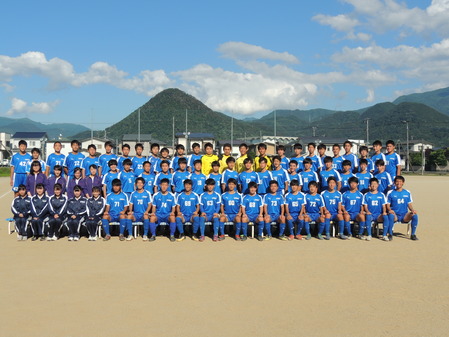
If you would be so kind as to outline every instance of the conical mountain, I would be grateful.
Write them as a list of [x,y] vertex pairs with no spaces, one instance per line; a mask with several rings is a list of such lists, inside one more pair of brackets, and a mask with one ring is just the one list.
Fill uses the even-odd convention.
[[[173,116],[175,121],[175,133],[185,132],[186,128],[186,109],[187,111],[187,130],[191,133],[212,133],[217,140],[231,139],[231,117],[219,112],[214,111],[192,96],[178,89],[173,88],[164,90],[156,95],[152,98],[140,108],[140,130],[141,134],[147,133],[158,139],[171,143],[173,132]],[[120,138],[122,134],[134,133],[138,133],[138,108],[129,115],[119,122],[106,129],[109,137],[113,137]],[[234,139],[245,136],[245,132],[248,137],[254,135],[259,135],[259,128],[243,121],[234,119],[233,123],[234,133]]]

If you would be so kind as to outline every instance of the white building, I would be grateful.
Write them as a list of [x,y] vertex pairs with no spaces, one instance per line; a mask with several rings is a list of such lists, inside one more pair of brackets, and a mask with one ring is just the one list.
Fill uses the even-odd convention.
[[45,150],[46,156],[42,158],[47,158],[50,154],[54,152],[54,143],[58,141],[59,142],[61,143],[61,154],[64,154],[66,157],[71,151],[71,142],[70,140],[62,139],[60,140],[48,141],[45,146]]
[[37,148],[41,150],[41,157],[44,158],[46,157],[46,147],[45,145],[48,140],[47,132],[16,132],[11,138],[11,149],[14,153],[18,151],[18,144],[20,140],[26,140],[28,147],[28,151],[31,151],[32,148]]
[[[160,148],[166,147],[166,143],[152,137],[151,134],[124,134],[121,141],[118,145],[117,152],[121,155],[121,148],[124,144],[128,144],[130,147],[130,156],[135,156],[136,152],[135,151],[135,145],[139,143],[143,145],[144,148],[143,155],[147,157],[150,153],[151,144],[155,143],[159,144]],[[169,146],[169,153],[172,154],[172,150]]]
[[176,144],[181,144],[185,146],[186,152],[191,153],[192,151],[191,146],[193,143],[197,143],[200,145],[202,152],[204,149],[204,145],[207,143],[211,143],[213,146],[214,150],[215,150],[217,146],[214,135],[210,133],[189,133],[187,138],[186,139],[185,133],[176,133],[175,135],[176,141],[177,139]]
[[0,135],[0,165],[6,165],[10,162],[8,160],[7,164],[4,160],[7,158],[11,157],[11,134],[3,132],[1,132]]
[[[106,141],[110,141],[112,140],[102,138],[92,137],[94,138],[89,138],[81,140],[80,139],[81,147],[81,152],[85,154],[89,153],[88,152],[87,150],[88,146],[92,144],[96,146],[96,150],[99,155],[107,153],[106,152],[104,146],[104,145]],[[112,153],[117,153],[116,149],[113,149]],[[113,140],[112,142],[115,146],[116,145]]]

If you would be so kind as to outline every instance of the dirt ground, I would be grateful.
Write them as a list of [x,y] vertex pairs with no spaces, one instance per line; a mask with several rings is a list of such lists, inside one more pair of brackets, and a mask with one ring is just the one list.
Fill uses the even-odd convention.
[[[420,221],[417,233],[420,241],[414,242],[398,234],[392,242],[331,239],[328,243],[318,240],[285,242],[277,240],[236,242],[230,238],[218,243],[207,240],[203,244],[189,240],[173,243],[161,236],[153,243],[141,241],[120,242],[116,236],[109,242],[88,242],[86,238],[78,242],[69,242],[65,239],[54,242],[17,242],[15,234],[8,236],[7,221],[0,228],[0,336],[272,336],[447,336],[449,332],[449,222],[446,216],[449,205],[449,177],[420,177],[407,177],[406,188],[412,191],[415,207],[419,211]],[[10,217],[11,196],[7,178],[0,178],[0,213],[3,219]],[[406,233],[406,224],[395,228],[396,233]]]

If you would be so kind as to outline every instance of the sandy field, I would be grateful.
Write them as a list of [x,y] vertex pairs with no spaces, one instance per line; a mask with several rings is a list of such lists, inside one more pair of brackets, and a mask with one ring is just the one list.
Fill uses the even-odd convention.
[[[446,215],[449,208],[449,177],[407,177],[406,186],[413,194],[415,207],[419,213],[418,241],[414,242],[398,234],[392,242],[333,239],[329,242],[316,240],[284,242],[277,240],[236,242],[229,238],[217,244],[208,239],[203,244],[189,240],[172,243],[162,236],[152,243],[139,240],[120,242],[116,236],[109,242],[88,242],[86,238],[78,242],[68,242],[66,238],[55,242],[17,242],[15,234],[8,235],[6,218],[10,216],[10,204],[12,199],[7,178],[0,178],[0,211],[3,223],[0,227],[0,336],[336,336],[449,336],[449,222]],[[406,224],[395,228],[396,233],[406,233]]]

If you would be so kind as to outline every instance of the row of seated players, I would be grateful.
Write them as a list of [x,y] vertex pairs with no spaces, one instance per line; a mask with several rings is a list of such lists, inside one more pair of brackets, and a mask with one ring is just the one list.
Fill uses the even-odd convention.
[[[100,221],[105,233],[104,240],[110,240],[110,222],[118,222],[120,226],[120,240],[132,240],[133,222],[143,222],[143,240],[155,241],[157,226],[162,223],[169,224],[170,234],[170,241],[185,240],[184,226],[187,221],[193,224],[193,239],[201,241],[205,240],[205,224],[210,221],[213,226],[213,242],[225,239],[224,226],[225,222],[233,222],[235,226],[235,240],[246,240],[248,225],[251,221],[258,228],[258,240],[268,240],[272,238],[271,227],[272,222],[279,224],[279,239],[284,240],[302,239],[301,232],[305,229],[307,239],[311,238],[310,223],[315,222],[318,226],[318,239],[329,240],[331,221],[338,224],[338,238],[347,239],[352,236],[351,221],[357,222],[359,226],[358,238],[371,240],[371,222],[383,222],[383,240],[388,241],[393,240],[393,226],[395,222],[412,223],[411,240],[417,240],[416,233],[418,222],[418,216],[413,206],[411,193],[403,188],[405,180],[402,176],[397,176],[394,181],[395,189],[389,191],[386,196],[378,190],[379,182],[375,177],[370,179],[368,193],[362,194],[358,189],[358,177],[349,178],[349,190],[343,194],[336,190],[337,182],[334,176],[327,179],[327,189],[319,195],[317,182],[313,181],[309,182],[309,191],[305,194],[301,192],[298,180],[290,181],[291,191],[284,196],[279,190],[279,183],[275,180],[269,181],[269,192],[263,196],[257,194],[258,186],[255,182],[249,182],[249,193],[243,196],[236,191],[237,181],[232,178],[228,181],[228,191],[221,195],[214,191],[216,183],[213,179],[206,179],[206,191],[199,195],[192,191],[193,182],[189,178],[184,181],[184,191],[177,195],[168,191],[170,182],[165,178],[161,180],[160,186],[161,190],[153,196],[144,189],[145,181],[141,176],[135,180],[136,190],[129,196],[121,191],[122,184],[119,179],[112,180],[112,192],[103,198],[99,187],[94,186],[92,197],[86,198],[81,195],[82,189],[78,184],[74,188],[74,197],[69,199],[62,194],[62,187],[59,183],[54,186],[54,196],[48,197],[42,184],[36,185],[36,194],[30,198],[24,185],[19,186],[19,196],[13,200],[12,207],[19,240],[27,240],[27,224],[31,216],[33,240],[44,239],[44,223],[48,220],[47,240],[56,240],[65,219],[69,230],[69,241],[79,240],[81,223],[85,223],[89,236],[89,240],[97,240],[97,229]],[[289,235],[284,235],[288,225]],[[125,239],[125,230],[129,233]],[[177,229],[178,237],[174,237]]]
[[[368,192],[370,179],[375,177],[380,181],[379,191],[385,194],[393,187],[393,180],[390,174],[385,170],[385,162],[380,158],[376,163],[376,171],[374,175],[368,171],[368,163],[367,159],[361,159],[359,165],[359,173],[352,173],[352,163],[346,159],[342,163],[342,173],[333,168],[333,157],[325,157],[324,161],[325,167],[317,173],[312,170],[313,163],[309,157],[302,162],[303,169],[298,172],[298,163],[294,160],[289,161],[289,170],[281,168],[281,157],[277,156],[273,158],[274,171],[267,170],[268,162],[266,158],[259,159],[260,172],[253,171],[254,161],[248,157],[244,161],[244,171],[239,174],[234,170],[235,164],[234,158],[230,157],[226,160],[227,168],[223,173],[219,173],[220,165],[218,161],[212,162],[212,173],[206,176],[202,171],[202,161],[196,160],[193,164],[195,170],[191,173],[187,171],[187,160],[181,157],[178,162],[179,168],[173,175],[169,169],[169,163],[164,160],[161,164],[161,172],[157,174],[151,173],[151,163],[147,161],[143,163],[143,172],[139,176],[145,179],[144,189],[151,194],[161,191],[160,182],[164,178],[169,180],[171,192],[178,194],[184,191],[184,179],[192,180],[194,193],[201,194],[204,190],[206,179],[215,179],[215,191],[221,194],[228,190],[228,180],[232,178],[237,181],[238,193],[249,194],[249,182],[255,182],[258,186],[258,193],[263,195],[268,192],[270,180],[276,180],[284,194],[291,191],[290,182],[294,180],[298,180],[301,192],[308,193],[310,180],[319,182],[320,191],[326,190],[328,177],[334,177],[337,182],[337,190],[343,193],[349,190],[349,179],[356,176],[359,181],[358,189],[363,193]],[[42,172],[40,162],[33,162],[30,173],[27,178],[26,187],[29,196],[35,195],[35,186],[40,183],[45,186],[49,196],[53,195],[53,187],[57,182],[63,186],[63,194],[67,192],[69,198],[73,198],[73,187],[77,185],[82,186],[82,196],[92,197],[92,187],[97,186],[101,187],[104,197],[112,191],[112,180],[119,179],[122,183],[122,191],[130,196],[135,189],[135,180],[136,176],[132,169],[132,160],[126,159],[123,163],[124,171],[118,171],[116,160],[109,160],[109,172],[101,179],[97,174],[97,167],[94,163],[89,167],[90,173],[84,179],[80,168],[74,168],[74,177],[67,181],[62,175],[62,167],[58,165],[53,168],[54,175],[48,179]]]

